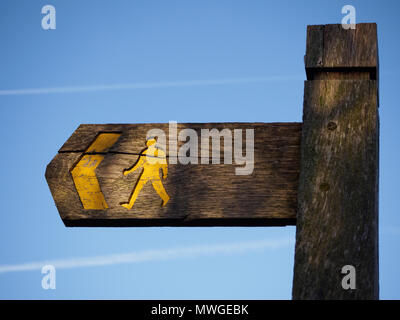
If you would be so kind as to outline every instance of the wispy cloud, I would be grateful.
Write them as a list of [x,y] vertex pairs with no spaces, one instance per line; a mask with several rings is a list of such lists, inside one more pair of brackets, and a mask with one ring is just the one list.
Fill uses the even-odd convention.
[[286,76],[255,77],[243,78],[229,78],[225,79],[203,80],[178,81],[172,82],[125,83],[102,85],[80,86],[68,86],[56,87],[38,88],[16,89],[0,90],[0,96],[21,95],[48,94],[73,93],[86,92],[121,90],[146,89],[157,88],[180,87],[203,86],[216,85],[239,84],[263,82],[301,80],[305,77],[301,75],[290,75]]
[[10,265],[0,265],[0,273],[19,272],[23,271],[40,270],[45,265],[52,265],[57,269],[89,267],[134,263],[138,263],[178,259],[191,258],[198,258],[204,256],[219,254],[236,254],[245,253],[253,251],[269,250],[273,250],[294,245],[294,239],[285,239],[267,240],[262,240],[247,242],[242,242],[219,244],[190,246],[156,250],[150,250],[121,254],[117,254],[100,256],[84,257],[44,261],[38,262],[32,262]]

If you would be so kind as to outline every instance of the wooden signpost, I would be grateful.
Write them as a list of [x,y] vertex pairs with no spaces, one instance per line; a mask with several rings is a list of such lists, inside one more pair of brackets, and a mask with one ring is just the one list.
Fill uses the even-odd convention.
[[[378,268],[378,169],[379,147],[378,86],[378,53],[376,24],[358,24],[355,29],[344,30],[341,25],[308,26],[305,62],[307,77],[304,92],[303,123],[255,123],[117,124],[81,125],[65,143],[47,167],[46,178],[61,217],[66,226],[272,226],[297,225],[293,291],[293,299],[379,299]],[[343,289],[341,269],[346,265],[355,266],[357,289]],[[149,132],[157,132],[153,137]]]

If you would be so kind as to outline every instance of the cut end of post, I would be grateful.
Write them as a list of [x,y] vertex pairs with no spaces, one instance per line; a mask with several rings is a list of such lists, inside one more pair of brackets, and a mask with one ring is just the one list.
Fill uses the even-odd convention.
[[334,80],[361,79],[378,80],[378,56],[377,27],[376,23],[361,23],[356,25],[356,29],[344,29],[341,24],[313,25],[307,27],[307,37],[305,61],[305,67],[308,80]]

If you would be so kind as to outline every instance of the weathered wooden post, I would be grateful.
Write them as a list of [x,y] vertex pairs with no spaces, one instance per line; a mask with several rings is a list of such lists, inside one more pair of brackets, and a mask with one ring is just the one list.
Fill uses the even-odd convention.
[[[321,25],[308,27],[305,63],[307,75],[304,91],[304,103],[298,205],[296,245],[292,299],[379,299],[378,266],[378,190],[379,130],[378,101],[378,52],[376,24],[357,24],[355,30],[344,30],[341,25]],[[354,266],[356,273],[356,289],[343,289],[342,280],[346,275],[341,272],[344,265]]]

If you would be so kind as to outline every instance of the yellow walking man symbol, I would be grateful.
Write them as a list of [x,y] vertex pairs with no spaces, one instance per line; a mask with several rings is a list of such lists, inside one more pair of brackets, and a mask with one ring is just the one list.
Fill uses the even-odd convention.
[[144,168],[140,175],[137,183],[128,202],[120,205],[128,209],[131,209],[141,190],[148,181],[151,181],[154,188],[162,200],[162,206],[166,205],[170,198],[167,193],[162,183],[160,176],[160,169],[162,170],[162,174],[163,179],[167,179],[168,169],[165,152],[162,150],[156,147],[156,138],[151,138],[146,141],[147,148],[144,149],[139,157],[137,162],[132,168],[123,170],[125,176],[132,172],[140,168]]

